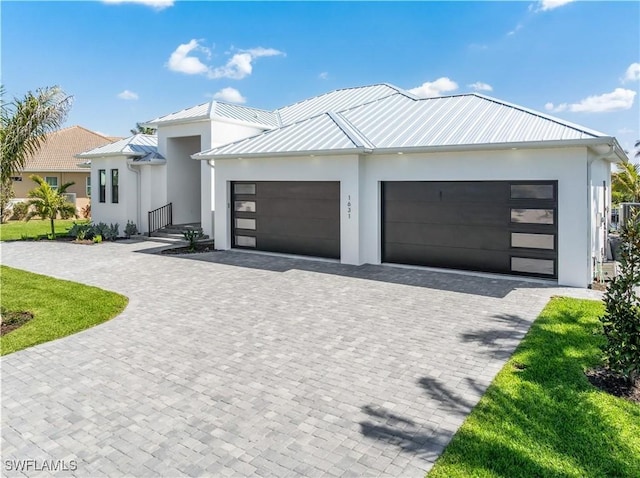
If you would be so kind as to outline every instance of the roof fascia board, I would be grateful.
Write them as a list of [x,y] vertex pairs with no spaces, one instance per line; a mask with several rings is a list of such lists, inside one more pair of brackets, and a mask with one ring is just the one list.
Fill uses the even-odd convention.
[[141,157],[145,156],[150,153],[137,153],[111,152],[109,153],[100,153],[90,154],[82,153],[74,155],[74,157],[82,159],[96,159],[106,157],[110,157],[123,156],[128,158],[131,157]]
[[207,115],[205,116],[197,116],[189,118],[184,118],[172,120],[161,121],[155,122],[141,123],[141,127],[150,127],[156,129],[162,126],[181,124],[200,122],[210,121],[212,119]]
[[408,154],[414,153],[431,152],[450,152],[467,151],[484,150],[529,149],[572,148],[570,147],[592,147],[600,145],[612,146],[613,142],[617,143],[614,137],[601,137],[595,138],[568,140],[532,141],[523,142],[493,143],[458,145],[426,146],[394,148],[376,148],[372,154],[396,154],[400,152]]
[[300,151],[278,152],[255,153],[245,154],[204,155],[197,153],[191,156],[192,159],[199,160],[221,160],[238,159],[261,158],[301,157],[312,156],[336,156],[371,153],[373,150],[363,147],[358,147],[354,148],[350,148],[334,150],[316,150]]
[[130,158],[127,158],[127,164],[134,166],[155,165],[162,165],[166,164],[166,160],[161,160],[141,161],[136,161]]

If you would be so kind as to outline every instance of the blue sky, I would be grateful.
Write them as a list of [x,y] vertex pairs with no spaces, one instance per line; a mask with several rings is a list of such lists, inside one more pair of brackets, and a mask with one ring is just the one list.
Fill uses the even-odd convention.
[[333,89],[383,82],[391,83],[425,97],[477,91],[616,136],[624,148],[631,149],[640,135],[640,3],[551,0],[514,2],[189,2],[165,0],[109,1],[99,2],[2,2],[2,81],[9,96],[19,96],[37,87],[58,84],[75,99],[68,121],[110,135],[127,135],[134,123],[217,98],[270,110]]

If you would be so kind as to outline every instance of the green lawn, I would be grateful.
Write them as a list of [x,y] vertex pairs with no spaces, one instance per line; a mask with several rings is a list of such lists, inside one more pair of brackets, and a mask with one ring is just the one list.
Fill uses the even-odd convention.
[[[45,220],[33,219],[27,222],[23,221],[9,221],[4,224],[0,224],[0,241],[18,240],[23,239],[23,236],[34,239],[40,236],[46,238],[50,231],[50,220]],[[72,226],[74,222],[87,222],[87,220],[73,219],[68,220],[55,220],[55,227],[56,235],[66,235],[67,230]]]
[[7,267],[0,265],[0,282],[2,293],[2,309],[10,311],[28,311],[34,314],[34,318],[21,327],[1,337],[0,342],[1,354],[5,355],[31,346],[66,336],[83,330],[106,321],[118,315],[127,305],[128,299],[121,295],[94,287],[57,279]]
[[593,334],[598,327],[598,317],[604,310],[600,302],[560,298],[554,298],[540,315],[525,338],[451,442],[430,473],[428,478],[482,477],[640,477],[640,405],[604,393],[590,385],[582,372],[598,364],[600,336]]

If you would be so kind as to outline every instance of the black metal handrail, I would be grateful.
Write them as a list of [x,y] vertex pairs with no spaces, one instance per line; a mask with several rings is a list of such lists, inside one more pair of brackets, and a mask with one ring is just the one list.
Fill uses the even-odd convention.
[[168,203],[168,204],[154,210],[148,212],[148,228],[149,226],[148,236],[151,236],[152,233],[164,227],[172,224],[172,203]]

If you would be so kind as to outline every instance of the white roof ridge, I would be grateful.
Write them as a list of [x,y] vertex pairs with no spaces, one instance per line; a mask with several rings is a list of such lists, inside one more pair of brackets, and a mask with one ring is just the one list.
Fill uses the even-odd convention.
[[375,145],[359,130],[354,125],[338,112],[328,112],[326,113],[353,143],[357,148],[375,149]]
[[[341,91],[354,90],[358,89],[369,88],[377,86],[386,86],[395,90],[399,93],[400,88],[395,86],[388,83],[380,82],[382,83],[377,83],[358,86],[351,87],[339,88],[317,95],[306,98],[290,104],[285,105],[272,111],[274,112],[278,112],[285,109],[325,96]],[[395,94],[396,93],[390,93],[388,96]]]
[[525,107],[486,95],[475,92],[459,95],[451,95],[454,96],[475,96],[479,98],[499,104],[539,117],[576,130],[595,137],[609,137],[610,135],[599,131],[590,129],[580,125],[546,114],[542,112]]

